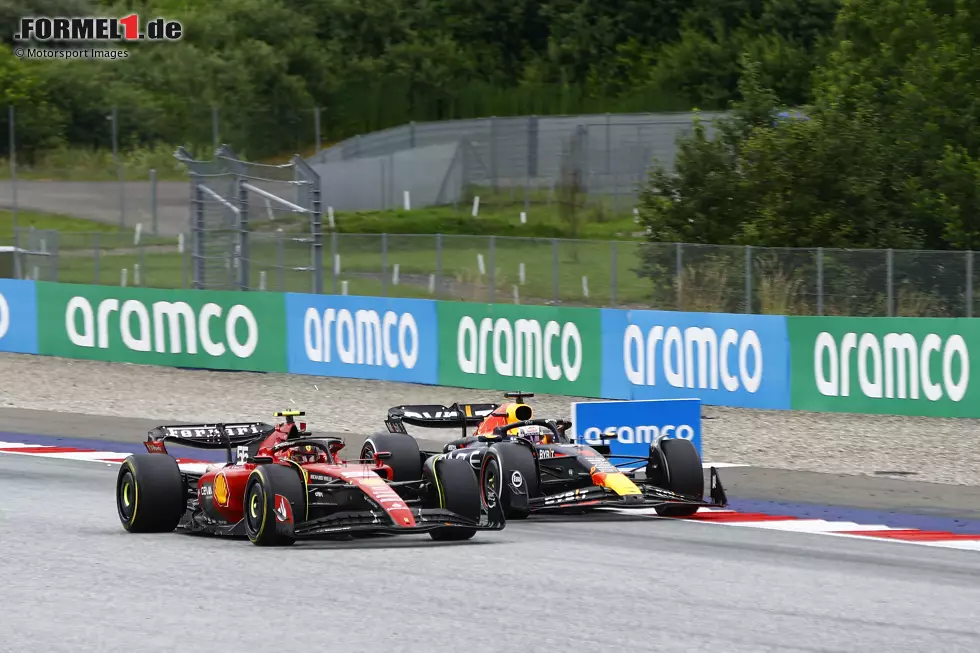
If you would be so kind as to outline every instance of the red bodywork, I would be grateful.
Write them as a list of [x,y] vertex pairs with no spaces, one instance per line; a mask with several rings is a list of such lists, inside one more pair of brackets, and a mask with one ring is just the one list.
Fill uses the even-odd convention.
[[[304,486],[309,483],[309,475],[313,474],[336,478],[355,485],[386,510],[396,524],[408,527],[416,525],[413,515],[401,498],[385,481],[393,478],[393,470],[376,456],[372,464],[343,461],[337,454],[345,445],[340,441],[331,444],[329,454],[315,448],[301,447],[274,452],[274,447],[288,438],[297,425],[289,422],[279,425],[259,446],[256,457],[271,457],[275,464],[299,467],[302,471]],[[248,462],[241,464],[214,464],[200,477],[197,488],[199,503],[210,517],[234,524],[243,519],[245,490],[249,477],[258,465]],[[307,515],[292,515],[296,521],[306,521]],[[297,461],[305,457],[316,462]],[[300,431],[305,430],[305,424],[299,424]],[[209,495],[211,501],[202,500]]]

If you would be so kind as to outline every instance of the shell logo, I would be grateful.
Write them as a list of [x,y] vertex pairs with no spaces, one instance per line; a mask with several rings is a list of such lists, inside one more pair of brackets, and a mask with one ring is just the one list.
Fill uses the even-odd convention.
[[227,480],[224,474],[219,474],[215,477],[214,486],[214,498],[216,503],[221,506],[227,506],[229,498],[229,490]]

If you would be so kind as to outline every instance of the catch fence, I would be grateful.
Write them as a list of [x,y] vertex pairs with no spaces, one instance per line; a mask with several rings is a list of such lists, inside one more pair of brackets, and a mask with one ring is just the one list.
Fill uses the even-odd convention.
[[[310,214],[283,210],[280,217],[250,220],[246,248],[238,249],[241,233],[221,215],[233,212],[216,201],[207,208],[214,231],[204,231],[213,244],[194,249],[193,236],[164,237],[140,236],[137,243],[117,233],[88,234],[18,229],[13,243],[24,251],[19,257],[20,276],[37,280],[166,288],[217,287],[292,292],[426,298],[465,301],[761,314],[938,317],[974,317],[980,285],[974,253],[902,250],[800,249],[486,236],[323,233],[321,266],[317,267],[315,224]],[[268,211],[263,202],[249,202],[248,215]],[[202,284],[196,267],[206,263]]]

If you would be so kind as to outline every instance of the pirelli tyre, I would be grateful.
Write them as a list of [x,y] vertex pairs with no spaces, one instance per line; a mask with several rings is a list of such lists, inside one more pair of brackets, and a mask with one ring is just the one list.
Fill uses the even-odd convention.
[[530,500],[539,494],[537,466],[534,455],[529,447],[516,442],[500,442],[488,448],[481,470],[480,483],[484,498],[492,489],[499,498],[506,519],[526,519],[530,513]]
[[295,524],[306,520],[307,509],[305,488],[296,467],[277,464],[265,464],[254,468],[246,484],[243,506],[245,531],[251,543],[261,546],[274,546],[291,545],[294,541],[293,533]]
[[[700,500],[704,493],[704,478],[702,461],[693,443],[685,439],[665,439],[660,440],[651,447],[651,455],[646,471],[648,479],[658,486],[678,494]],[[658,515],[676,517],[688,516],[697,512],[699,506],[681,505],[664,505],[656,508]]]
[[405,434],[380,433],[367,438],[362,446],[359,456],[363,461],[371,460],[376,452],[386,452],[390,454],[383,462],[392,468],[394,475],[393,481],[416,481],[422,479],[422,458],[417,442],[412,436]]
[[[481,487],[473,469],[467,459],[452,459],[439,457],[425,470],[436,490],[440,507],[466,518],[479,522],[481,518],[482,508]],[[458,541],[471,539],[476,534],[476,529],[453,527],[430,531],[430,538],[439,541]]]
[[117,474],[116,489],[116,500],[118,516],[125,530],[132,533],[156,533],[171,532],[176,529],[186,509],[185,485],[176,460],[169,455],[157,454],[135,454],[126,458]]

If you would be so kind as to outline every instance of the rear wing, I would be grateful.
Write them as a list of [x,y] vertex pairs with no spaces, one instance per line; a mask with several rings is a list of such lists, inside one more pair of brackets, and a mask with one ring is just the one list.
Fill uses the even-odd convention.
[[406,405],[393,407],[388,410],[388,416],[385,422],[389,432],[396,433],[405,433],[405,424],[428,428],[460,428],[465,431],[466,427],[478,425],[500,405],[498,404],[461,404],[457,402],[451,406],[435,405]]
[[227,449],[230,461],[232,448],[252,444],[265,438],[275,430],[275,426],[260,422],[251,423],[162,425],[150,430],[145,445],[149,453],[166,453],[165,442],[203,449]]

